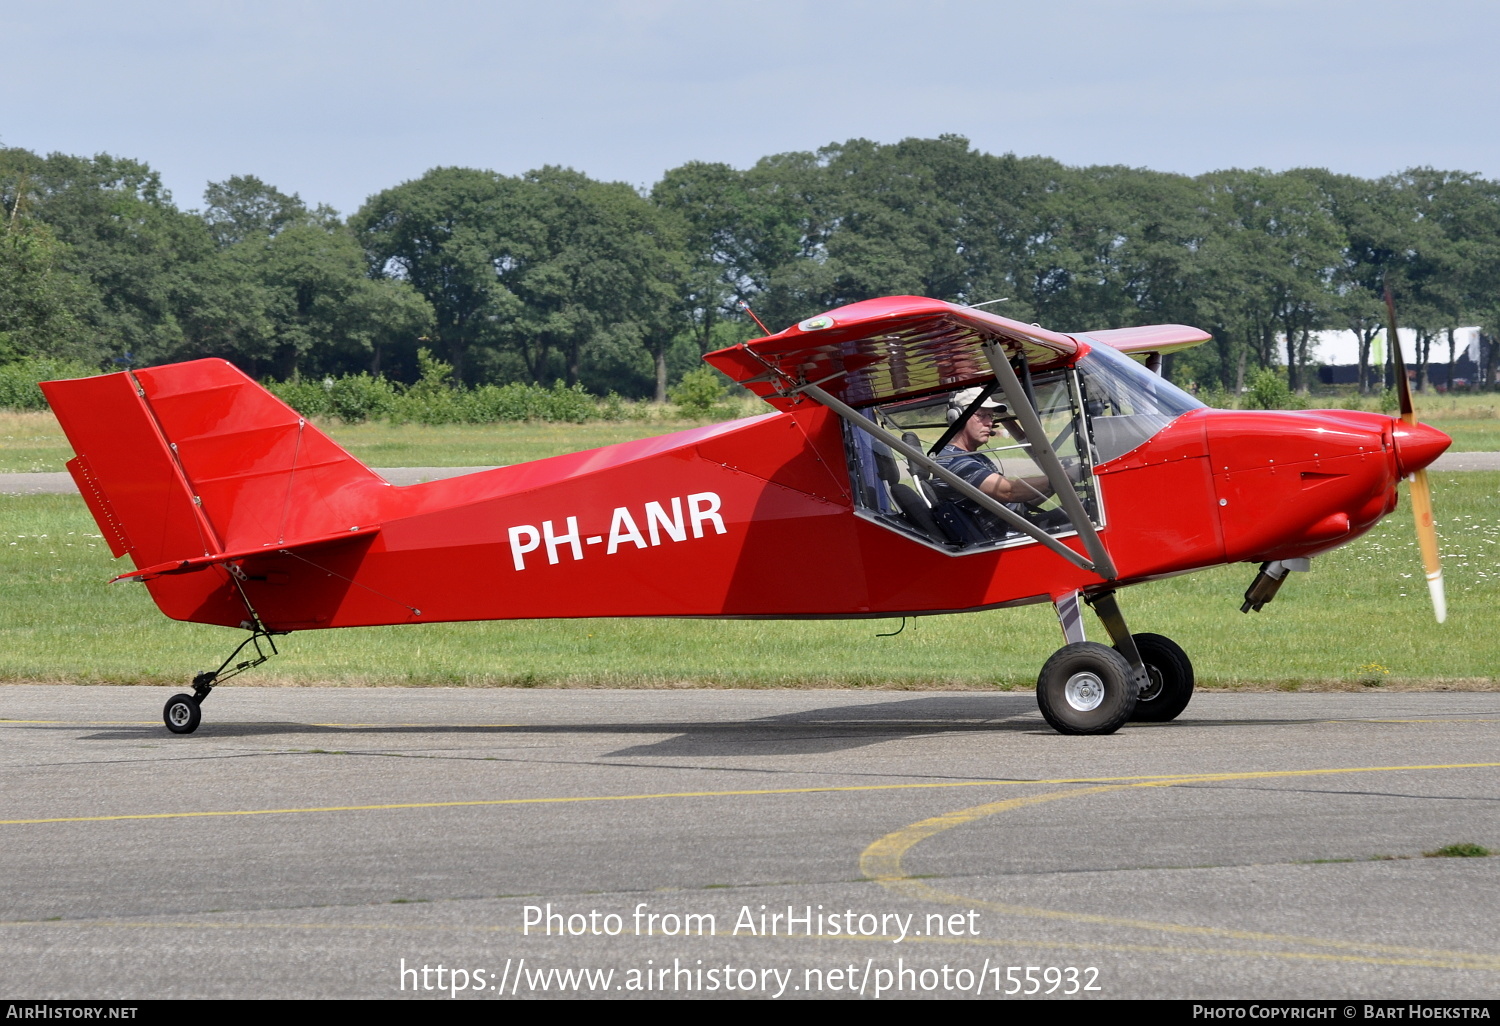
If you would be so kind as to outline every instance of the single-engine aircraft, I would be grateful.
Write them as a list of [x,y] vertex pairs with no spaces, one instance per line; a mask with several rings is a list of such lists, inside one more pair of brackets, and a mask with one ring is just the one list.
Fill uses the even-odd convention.
[[[1451,443],[1446,434],[1416,422],[1402,368],[1402,418],[1348,411],[1231,411],[1210,409],[1158,375],[1162,356],[1209,340],[1205,331],[1175,324],[1065,334],[934,298],[899,296],[853,303],[704,358],[774,408],[761,416],[410,486],[394,487],[229,363],[208,359],[41,385],[77,454],[67,465],[114,556],[131,555],[133,571],[166,616],[251,632],[218,670],[201,673],[163,709],[169,731],[190,734],[213,687],[274,655],[276,635],[335,627],[549,617],[885,618],[1053,603],[1067,643],[1042,666],[1036,692],[1045,720],[1063,734],[1111,734],[1129,720],[1170,721],[1188,705],[1195,681],[1189,656],[1165,636],[1130,632],[1115,595],[1121,587],[1233,562],[1259,565],[1241,609],[1258,611],[1308,559],[1361,535],[1396,506],[1398,479],[1416,474],[1413,488],[1435,601],[1442,591],[1423,469]],[[1112,645],[1086,640],[1082,604],[1096,612]]]

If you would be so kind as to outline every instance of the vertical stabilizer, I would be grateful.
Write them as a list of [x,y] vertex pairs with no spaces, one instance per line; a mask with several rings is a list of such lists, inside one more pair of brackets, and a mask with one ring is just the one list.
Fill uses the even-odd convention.
[[297,413],[225,360],[203,360],[136,371],[146,402],[226,552],[284,545],[368,526],[388,484]]
[[[293,546],[335,534],[361,532],[373,523],[389,485],[294,411],[224,360],[203,360],[137,371],[42,383],[42,388],[77,455],[67,465],[113,554],[128,554],[138,569],[223,554]],[[181,618],[237,623],[244,609],[224,570],[152,580],[151,592],[164,613]]]

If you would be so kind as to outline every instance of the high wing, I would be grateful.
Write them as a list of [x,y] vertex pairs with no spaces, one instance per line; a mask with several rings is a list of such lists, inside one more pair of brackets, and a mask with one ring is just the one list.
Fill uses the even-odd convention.
[[968,307],[923,297],[896,296],[855,303],[803,321],[779,333],[707,354],[704,360],[779,409],[791,408],[800,385],[813,384],[853,407],[959,388],[989,380],[994,373],[983,349],[997,343],[1013,355],[1022,355],[1034,371],[1070,362],[1083,341],[1106,344],[1131,354],[1170,352],[1206,341],[1210,336],[1198,329],[1176,324],[1091,332],[1075,337]]
[[[1090,345],[1103,345],[1146,358],[1155,371],[1162,353],[1206,341],[1209,336],[1197,328],[1170,325],[1100,331],[1077,338],[968,307],[920,297],[900,296],[858,302],[805,320],[777,334],[707,354],[705,360],[778,408],[789,409],[806,397],[830,409],[849,424],[937,478],[971,502],[1080,567],[1109,580],[1118,577],[1114,563],[1050,443],[1012,363],[1018,356],[1026,362],[1022,370],[1043,370],[1069,363]],[[1012,510],[954,474],[952,470],[860,412],[861,407],[962,388],[990,380],[1009,400],[1026,439],[1027,451],[1045,475],[1088,555],[1074,552]]]
[[1202,344],[1212,338],[1211,334],[1197,328],[1176,324],[1169,324],[1091,331],[1073,334],[1075,338],[1094,343],[1106,344],[1128,355],[1137,356],[1154,353],[1165,355]]

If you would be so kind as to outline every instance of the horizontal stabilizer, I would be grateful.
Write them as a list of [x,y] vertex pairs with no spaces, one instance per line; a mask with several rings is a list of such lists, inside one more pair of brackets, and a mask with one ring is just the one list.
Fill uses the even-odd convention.
[[379,526],[365,528],[358,528],[318,538],[302,540],[292,543],[273,546],[263,546],[248,550],[221,553],[165,562],[118,575],[109,582],[138,578],[145,582],[163,576],[196,572],[215,566],[268,555],[287,555],[378,533]]

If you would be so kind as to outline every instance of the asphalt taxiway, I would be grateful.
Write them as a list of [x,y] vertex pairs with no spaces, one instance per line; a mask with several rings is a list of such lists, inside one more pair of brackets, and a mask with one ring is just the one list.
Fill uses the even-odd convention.
[[568,993],[620,996],[1001,996],[1008,990],[1109,997],[1488,998],[1500,988],[1500,858],[1427,858],[1422,853],[1459,843],[1500,850],[1500,693],[1200,694],[1176,724],[1130,726],[1109,737],[1061,737],[1045,727],[1029,694],[833,691],[222,688],[209,699],[196,735],[169,736],[158,717],[168,689],[16,685],[0,691],[0,990],[7,997],[421,997],[496,1000]]

